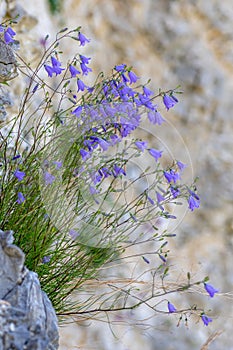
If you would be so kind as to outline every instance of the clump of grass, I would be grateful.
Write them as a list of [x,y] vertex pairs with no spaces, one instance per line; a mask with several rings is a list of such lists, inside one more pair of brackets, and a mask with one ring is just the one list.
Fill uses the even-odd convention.
[[[17,113],[8,120],[6,127],[0,134],[0,158],[1,162],[0,183],[0,230],[14,230],[16,243],[26,254],[26,266],[38,274],[42,288],[48,295],[59,316],[90,315],[112,311],[133,309],[152,300],[165,298],[168,294],[182,292],[207,280],[190,282],[190,273],[187,282],[182,285],[164,286],[169,272],[167,238],[175,236],[157,227],[158,219],[176,219],[171,208],[186,201],[191,211],[198,207],[200,202],[194,182],[190,187],[181,181],[181,174],[186,165],[173,159],[168,166],[163,166],[163,153],[158,142],[152,147],[147,140],[138,139],[135,134],[146,116],[153,125],[161,125],[164,121],[154,100],[162,99],[166,108],[170,110],[178,101],[174,93],[179,93],[178,88],[153,94],[145,84],[138,84],[138,78],[131,68],[123,64],[115,67],[107,78],[101,72],[92,86],[87,86],[84,79],[91,70],[88,66],[90,59],[79,53],[65,65],[60,64],[62,53],[60,46],[62,40],[76,40],[82,47],[90,41],[80,31],[80,26],[71,32],[66,27],[58,33],[54,41],[47,46],[48,36],[44,39],[44,53],[37,64],[27,64],[17,53],[19,78],[25,77],[26,85],[23,95],[19,97]],[[134,286],[137,281],[126,278],[125,285],[119,287],[110,278],[104,283],[100,282],[112,262],[120,269],[120,264],[130,258],[141,259],[146,265],[150,265],[150,257],[158,259],[151,269],[152,280],[149,288],[141,298],[140,289]],[[76,291],[83,292],[91,282],[97,287],[101,285],[105,287],[99,294],[92,291],[84,300]],[[188,313],[202,315],[196,306],[178,311],[186,318]],[[152,308],[156,312],[163,312],[158,307],[162,301],[157,301]],[[170,302],[167,313],[178,312]],[[145,155],[152,158],[148,166],[144,163]],[[140,253],[127,253],[138,247],[142,248]],[[4,23],[2,30],[6,32],[8,23]],[[160,287],[154,282],[157,277],[160,281]],[[132,164],[140,165],[136,172]],[[81,80],[81,70],[84,76]],[[8,85],[13,89],[13,83]]]

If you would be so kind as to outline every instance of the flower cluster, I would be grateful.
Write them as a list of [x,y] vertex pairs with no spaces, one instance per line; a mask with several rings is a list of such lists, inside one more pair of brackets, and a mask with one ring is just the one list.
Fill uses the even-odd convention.
[[[96,104],[96,101],[91,101],[77,105],[70,113],[78,118],[78,127],[87,133],[80,148],[80,156],[84,162],[90,159],[94,151],[98,149],[105,151],[133,133],[140,125],[142,121],[142,114],[146,112],[149,122],[160,125],[165,121],[158,110],[158,106],[153,101],[153,92],[143,84],[141,92],[138,88],[131,87],[134,83],[138,82],[139,78],[126,64],[115,65],[113,77],[103,82],[102,85],[98,84],[98,99],[101,103]],[[92,58],[80,54],[75,59],[73,64],[68,66],[71,77],[77,79],[78,92],[88,91],[94,97],[96,86],[88,87],[79,77],[80,74],[86,75],[92,70],[87,66]],[[164,177],[170,185],[170,192],[173,198],[178,197],[181,192],[177,183],[181,178],[179,171],[182,172],[185,166],[182,162],[177,162],[176,169],[171,169],[164,171]],[[139,151],[147,150],[149,155],[154,158],[157,163],[162,156],[164,151],[149,147],[147,141],[138,140],[134,142]],[[52,67],[44,66],[51,77],[53,73],[59,74],[62,72],[61,63],[56,60],[54,65],[52,57]],[[94,185],[98,184],[102,179],[107,177],[101,171],[101,166],[95,173],[90,175],[93,180]],[[122,175],[122,172],[117,172],[110,168],[108,170],[108,176]],[[164,104],[166,107],[170,96],[161,94]],[[165,199],[162,195],[157,193],[157,203]],[[174,92],[171,92],[171,96],[177,104],[178,100],[174,96]],[[189,207],[192,211],[194,206],[190,204]],[[191,201],[191,194],[188,202]],[[190,192],[194,193],[190,188]],[[116,166],[121,166],[117,163]]]
[[[207,292],[212,299],[216,293],[220,292],[211,285],[205,282],[204,283],[204,287]],[[212,320],[210,317],[208,317],[203,311],[200,316],[205,326],[208,326],[209,323],[213,321]],[[170,302],[169,301],[167,306],[168,308],[168,312],[171,313],[177,312],[177,310],[175,306]]]
[[[72,78],[77,78],[77,86],[78,87],[77,92],[82,91],[82,92],[86,89],[88,89],[88,85],[87,87],[84,82],[78,77],[78,79],[77,76],[81,74],[81,71],[83,75],[88,75],[90,71],[92,73],[92,69],[87,66],[88,65],[91,58],[80,54],[79,58],[75,58],[74,62],[71,65],[70,63],[68,68]],[[45,64],[44,67],[49,77],[52,77],[54,73],[56,76],[61,74],[65,69],[66,68],[61,68],[61,64],[58,59],[53,56],[51,56],[51,61],[52,65],[49,65]],[[76,39],[80,42],[80,46],[85,46],[85,44],[91,41],[85,37],[80,31],[78,34],[78,39]],[[77,64],[79,64],[80,68],[80,70],[77,69]]]
[[10,43],[14,42],[14,37],[16,34],[14,30],[10,27],[5,27],[1,25],[0,26],[0,33],[4,33],[3,36],[4,36],[4,40],[6,44],[10,44]]
[[[140,241],[142,234],[137,235],[139,231],[145,231],[147,227],[151,242],[155,242],[159,247],[154,254],[158,257],[159,267],[156,273],[161,270],[168,271],[168,251],[165,247],[168,243],[164,238],[177,236],[165,231],[159,234],[157,224],[160,219],[177,219],[171,208],[185,200],[188,208],[192,211],[200,206],[200,199],[194,183],[188,185],[183,183],[182,175],[187,165],[175,159],[168,165],[166,151],[158,142],[152,144],[150,138],[138,137],[141,126],[146,119],[156,131],[165,121],[161,106],[168,111],[178,103],[177,88],[155,94],[146,84],[141,84],[139,76],[125,64],[119,64],[114,67],[110,76],[99,75],[93,86],[88,86],[86,78],[92,71],[90,64],[91,58],[79,53],[71,60],[65,64],[61,50],[57,51],[60,38],[58,35],[55,42],[45,49],[44,58],[40,62],[28,86],[26,97],[19,109],[19,128],[16,133],[15,148],[12,157],[0,154],[2,159],[7,159],[5,180],[7,193],[3,199],[2,222],[12,225],[32,267],[38,273],[48,292],[52,292],[56,305],[60,305],[60,299],[65,300],[73,290],[72,285],[77,276],[88,279],[96,272],[96,264],[104,263],[114,257],[114,250],[124,251],[126,243],[130,245]],[[79,29],[64,34],[68,29],[61,30],[61,37],[78,41],[80,49],[91,41]],[[0,26],[0,30],[7,44],[13,42],[15,34],[11,27]],[[22,129],[23,119],[36,114],[33,130]],[[203,280],[192,285],[204,284],[204,288],[211,298],[219,291]],[[22,151],[21,135],[30,135],[32,144]],[[142,168],[139,175],[131,165],[131,160],[135,165],[144,164],[145,157],[151,166]],[[171,314],[184,313],[168,300],[167,312]],[[198,315],[206,326],[213,320],[202,311],[198,311]],[[37,111],[31,112],[33,96],[38,103]],[[30,231],[31,239],[24,238],[25,227]],[[93,250],[98,258],[94,264],[91,254]],[[141,253],[144,262],[150,265],[150,260]],[[18,220],[17,215],[25,219],[25,225],[22,219]],[[57,276],[57,264],[61,270]],[[103,253],[104,248],[107,252],[105,257]],[[48,285],[53,280],[54,286]],[[179,292],[179,288],[172,292]],[[67,288],[65,293],[62,288]]]
[[49,77],[52,77],[53,75],[53,73],[57,75],[61,74],[64,69],[65,68],[61,68],[61,64],[55,57],[51,57],[51,60],[52,66],[46,65],[46,64],[44,65],[45,69],[48,74]]

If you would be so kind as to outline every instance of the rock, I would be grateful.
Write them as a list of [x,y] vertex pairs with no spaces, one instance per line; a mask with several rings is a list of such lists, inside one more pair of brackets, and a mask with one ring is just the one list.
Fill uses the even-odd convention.
[[9,94],[4,88],[0,87],[0,122],[2,122],[6,120],[6,117],[7,113],[5,109],[5,106],[12,106],[12,101]]
[[16,58],[15,58],[13,50],[10,45],[5,43],[1,38],[0,40],[0,82],[5,82],[14,78],[18,75],[16,67]]
[[0,230],[0,267],[1,265],[0,275],[0,350],[8,350],[12,349],[23,350],[53,350],[58,349],[58,325],[56,315],[51,303],[47,296],[41,289],[37,274],[28,270],[24,265],[24,261],[25,257],[21,249],[13,244],[13,231],[8,231],[4,232]]
[[[13,48],[9,45],[7,45],[0,37],[0,83],[4,83],[16,77],[18,74],[17,72],[16,59],[14,55]],[[5,91],[6,90],[1,87],[0,88],[0,122],[2,122],[6,120],[6,115],[5,106],[7,105],[11,106],[12,102],[9,96],[9,93]]]

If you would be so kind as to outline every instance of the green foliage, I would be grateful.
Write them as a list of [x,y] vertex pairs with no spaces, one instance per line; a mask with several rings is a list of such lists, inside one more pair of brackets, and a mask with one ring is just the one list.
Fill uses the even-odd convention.
[[[133,89],[129,86],[139,79],[126,65],[119,65],[107,78],[100,72],[93,86],[76,91],[80,72],[72,74],[76,65],[86,76],[90,58],[78,54],[63,68],[58,58],[62,51],[56,51],[62,39],[77,40],[81,46],[90,41],[80,31],[80,26],[72,31],[61,30],[54,41],[46,48],[42,57],[34,68],[22,60],[19,65],[22,81],[28,82],[23,95],[18,103],[19,109],[9,122],[6,134],[0,133],[0,160],[2,164],[0,171],[0,230],[14,230],[15,242],[26,254],[26,266],[38,274],[42,288],[48,295],[58,315],[65,316],[133,309],[155,298],[163,298],[168,294],[185,291],[191,287],[200,284],[203,280],[191,283],[191,275],[187,275],[188,283],[170,286],[166,285],[171,273],[167,260],[169,256],[168,238],[175,236],[157,227],[158,220],[175,219],[171,208],[181,204],[178,200],[192,198],[193,208],[199,206],[199,196],[181,181],[179,172],[184,165],[172,159],[166,171],[159,159],[163,152],[152,148],[133,134],[146,110],[151,124],[160,124],[157,106],[152,104],[153,99],[167,97],[172,105],[179,101],[173,96],[174,90],[162,91],[152,97],[150,90],[145,96],[145,85],[138,85]],[[117,276],[121,276],[121,262],[131,258],[135,258],[148,265],[153,260],[150,271],[152,279],[145,292],[133,278],[127,277],[125,282],[113,283],[111,273],[108,281],[106,271],[113,261],[117,269]],[[142,167],[134,176],[126,176],[132,162],[137,165],[141,161]],[[61,9],[61,1],[49,1],[52,14]],[[143,157],[147,151],[151,158],[150,165],[144,164]],[[139,253],[127,252],[140,245]],[[158,304],[153,302],[151,307],[156,313]],[[179,311],[186,316],[190,308]],[[84,301],[79,293],[85,291]],[[43,77],[46,69],[49,78]],[[122,81],[130,82],[127,87]],[[102,284],[100,278],[107,278]],[[88,285],[92,287],[87,293]],[[196,308],[195,313],[201,311]]]
[[64,0],[48,0],[48,3],[50,11],[53,15],[62,11],[63,1]]

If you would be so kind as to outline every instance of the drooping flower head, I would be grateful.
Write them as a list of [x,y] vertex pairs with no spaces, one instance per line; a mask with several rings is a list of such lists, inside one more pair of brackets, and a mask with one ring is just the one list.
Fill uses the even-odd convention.
[[162,195],[160,195],[162,194],[156,191],[156,195],[158,203],[159,203],[165,200],[164,196]]
[[126,174],[125,170],[121,167],[120,167],[115,164],[114,163],[113,170],[113,176],[116,177],[122,175],[126,176]]
[[44,67],[46,71],[47,72],[49,77],[53,77],[52,76],[54,72],[53,67],[52,67],[48,65],[44,65]]
[[172,95],[168,95],[166,93],[163,97],[163,102],[165,106],[167,109],[168,110],[173,107],[178,103],[178,99]]
[[170,186],[170,190],[173,197],[173,198],[177,198],[179,196],[180,192],[179,188],[174,186]]
[[117,65],[113,68],[118,72],[124,72],[126,67],[126,64],[119,64],[121,65]]
[[200,204],[200,200],[196,193],[192,191],[189,188],[190,197],[189,195],[188,201],[188,205],[190,210],[192,211],[196,208],[199,208]]
[[91,176],[92,180],[95,185],[99,183],[102,179],[103,176],[98,172],[94,172]]
[[79,106],[75,109],[74,110],[71,114],[73,114],[77,117],[81,117],[80,116],[82,113],[83,107],[81,106]]
[[93,70],[85,65],[87,64],[81,63],[80,65],[83,75],[89,75],[87,74]]
[[139,150],[140,149],[142,152],[147,148],[148,142],[144,141],[143,141],[136,141],[135,144]]
[[206,283],[204,283],[204,287],[207,292],[211,298],[214,297],[215,293],[216,293],[220,292],[211,285]]
[[14,41],[13,37],[16,35],[16,34],[11,27],[9,27],[5,30],[4,35],[4,39],[6,44],[8,44]]
[[22,181],[26,174],[24,174],[26,173],[17,169],[14,173],[14,176],[19,180],[17,181]]
[[51,60],[53,68],[58,67],[62,66],[61,65],[61,63],[53,56],[51,56]]
[[162,151],[160,151],[156,149],[151,148],[149,151],[150,155],[152,155],[155,159],[157,162],[158,160],[162,155]]
[[78,34],[78,39],[80,42],[80,46],[85,46],[87,42],[88,44],[90,41],[90,39],[86,38],[85,35],[80,32]]
[[138,99],[135,99],[135,104],[136,102],[137,106],[144,106],[149,109],[153,111],[154,111],[155,107],[150,98],[142,94],[138,94]]
[[202,313],[201,318],[205,326],[208,326],[209,323],[212,322],[212,319],[206,315],[204,313],[203,315]]
[[72,78],[78,76],[76,75],[80,74],[80,71],[76,69],[78,68],[74,67],[76,66],[70,65],[69,68],[70,73]]
[[103,151],[105,151],[109,148],[110,144],[105,140],[101,138],[98,138],[98,143],[100,147],[101,147]]
[[45,171],[44,176],[45,185],[51,185],[55,180],[55,176],[48,172],[46,172]]
[[182,171],[188,166],[180,161],[177,161],[176,163],[178,167],[180,170],[181,171]]
[[17,203],[20,204],[24,202],[25,200],[25,198],[22,192],[18,192],[17,197]]
[[145,86],[143,86],[143,94],[147,97],[148,97],[153,94],[153,92]]
[[121,75],[123,83],[126,84],[130,81],[124,73],[121,74]]
[[133,71],[129,71],[128,74],[129,79],[130,83],[131,84],[137,82],[137,81],[139,78]]
[[176,172],[172,169],[168,170],[170,171],[164,171],[164,176],[169,183],[173,182],[176,183],[180,178],[180,177],[179,173]]
[[169,313],[173,313],[177,311],[177,310],[173,304],[168,301],[168,305],[167,305]]
[[78,88],[77,92],[82,91],[84,91],[86,87],[86,86],[82,80],[78,78],[77,80],[77,84]]
[[112,174],[111,170],[105,167],[102,167],[102,168],[98,170],[98,171],[100,175],[105,177],[106,178],[110,176],[111,174],[112,176]]
[[86,56],[80,54],[79,56],[82,63],[87,64],[89,64],[89,61],[92,59],[90,57],[86,57]]
[[57,75],[56,76],[62,73],[62,71],[66,68],[61,68],[61,63],[53,56],[51,56],[51,60],[52,66],[46,65],[44,65],[44,67],[46,71],[47,72],[49,77],[52,77],[53,73]]
[[80,149],[80,154],[82,158],[83,161],[87,160],[90,156],[90,153],[83,149]]
[[156,110],[149,110],[147,114],[149,120],[152,124],[156,124],[160,125],[165,121],[161,114]]
[[61,68],[61,64],[56,58],[52,56],[51,59],[52,64],[54,73],[57,75],[61,74],[62,72],[65,68]]

